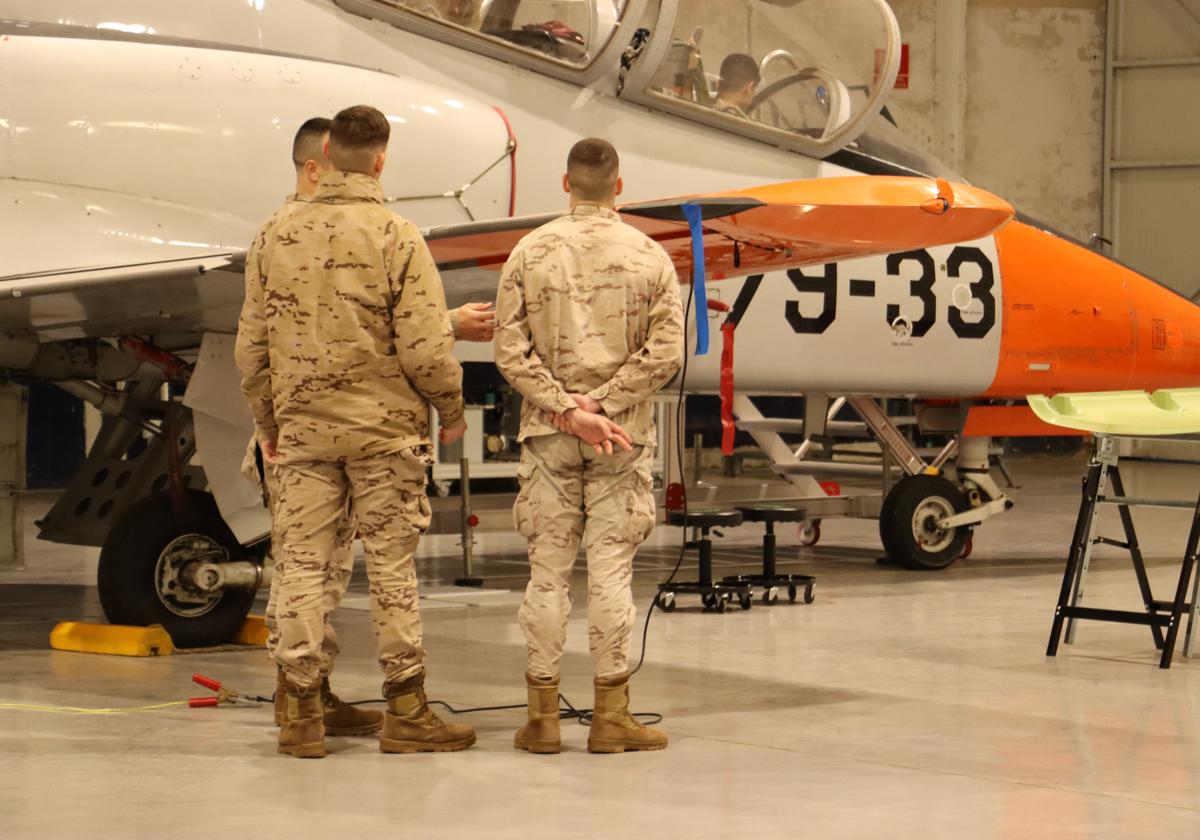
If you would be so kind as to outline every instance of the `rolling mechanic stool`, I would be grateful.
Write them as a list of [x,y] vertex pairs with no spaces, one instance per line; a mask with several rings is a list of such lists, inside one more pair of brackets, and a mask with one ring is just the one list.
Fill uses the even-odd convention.
[[706,509],[670,510],[667,519],[668,524],[686,528],[695,527],[701,529],[701,537],[698,543],[698,582],[675,582],[660,584],[655,602],[659,608],[668,612],[676,609],[675,596],[680,593],[699,594],[706,611],[725,612],[726,604],[736,596],[742,609],[750,609],[753,598],[752,588],[748,584],[719,582],[714,582],[712,575],[712,542],[709,536],[710,530],[717,527],[736,527],[742,525],[743,517],[739,510]]
[[790,603],[797,600],[798,592],[802,587],[805,604],[813,603],[813,588],[817,578],[806,575],[778,574],[776,568],[776,536],[774,532],[774,523],[801,522],[806,519],[804,509],[795,507],[766,505],[738,506],[745,522],[764,522],[766,530],[763,540],[763,569],[761,575],[736,575],[723,578],[722,583],[732,585],[740,584],[763,587],[762,602],[768,606],[778,602],[777,587],[786,586]]

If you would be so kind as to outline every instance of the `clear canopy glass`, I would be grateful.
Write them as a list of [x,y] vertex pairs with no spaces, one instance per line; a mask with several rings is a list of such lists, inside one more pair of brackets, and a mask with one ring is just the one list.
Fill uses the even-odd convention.
[[627,0],[382,0],[387,3],[414,11],[438,21],[460,27],[573,66],[585,66],[591,63],[609,41],[616,29]]
[[671,45],[645,92],[668,108],[732,126],[741,123],[809,141],[808,146],[828,151],[852,138],[883,101],[884,85],[890,85],[898,37],[894,16],[883,0],[680,0],[674,22]]

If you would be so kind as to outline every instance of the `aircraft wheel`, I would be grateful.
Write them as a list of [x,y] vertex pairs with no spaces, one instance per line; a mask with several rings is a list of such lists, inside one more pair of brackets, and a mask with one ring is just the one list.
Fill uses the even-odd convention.
[[947,529],[939,528],[936,523],[943,518],[966,510],[968,505],[965,497],[956,485],[941,476],[917,475],[904,478],[895,485],[884,500],[879,520],[880,534],[886,553],[892,561],[912,570],[936,570],[949,566],[962,555],[964,547],[971,534],[970,526]]
[[255,597],[255,591],[228,589],[213,594],[187,587],[182,571],[199,560],[217,563],[249,559],[220,515],[212,495],[196,490],[186,490],[184,510],[177,514],[168,494],[162,493],[140,500],[123,513],[111,530],[101,549],[98,570],[98,587],[102,607],[110,623],[140,626],[162,624],[178,647],[210,646],[230,642],[243,624]]

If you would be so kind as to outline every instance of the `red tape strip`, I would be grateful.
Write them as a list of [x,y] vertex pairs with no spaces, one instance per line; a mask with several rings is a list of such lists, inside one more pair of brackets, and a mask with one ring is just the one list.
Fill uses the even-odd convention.
[[722,437],[722,454],[730,457],[733,453],[734,440],[736,429],[732,406],[734,395],[734,374],[733,370],[734,354],[734,335],[737,324],[726,322],[721,328],[723,338],[721,363],[720,382]]

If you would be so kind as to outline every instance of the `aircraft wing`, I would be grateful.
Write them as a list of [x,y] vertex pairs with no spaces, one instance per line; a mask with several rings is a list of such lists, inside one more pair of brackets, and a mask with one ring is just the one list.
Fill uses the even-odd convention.
[[14,343],[24,347],[64,340],[107,337],[124,334],[193,335],[209,331],[234,332],[243,294],[242,243],[250,243],[255,225],[230,215],[132,194],[45,182],[0,178],[0,201],[7,209],[0,239],[0,366],[20,366],[20,353],[12,353]]
[[[627,205],[619,208],[623,219],[663,245],[685,278],[691,278],[693,241],[684,208],[694,206],[702,219],[706,279],[716,279],[975,239],[989,234],[1010,219],[1014,210],[1003,200],[973,187],[919,178],[858,176],[797,181],[730,192]],[[0,277],[0,338],[29,344],[126,334],[196,334],[234,331],[242,299],[244,254],[238,249],[200,250],[197,243],[177,242],[192,253],[160,259],[121,259],[106,229],[100,256],[112,261],[93,267],[34,270]],[[432,228],[425,232],[444,277],[449,305],[495,298],[496,274],[519,239],[559,213]],[[213,220],[190,219],[177,210],[169,217],[181,238],[193,222]],[[43,265],[56,261],[50,245],[34,249]],[[164,207],[136,208],[147,218],[163,218]],[[221,223],[222,239],[235,239],[239,228]],[[141,230],[133,241],[155,238]],[[77,247],[100,245],[84,240]],[[161,240],[161,220],[154,231]]]
[[[693,240],[684,209],[688,204],[698,208],[702,221],[706,279],[718,279],[977,239],[996,231],[1015,213],[1008,203],[989,193],[965,185],[912,177],[857,176],[803,180],[729,192],[619,206],[622,219],[661,244],[675,263],[682,278],[692,276]],[[453,307],[461,294],[466,299],[494,293],[494,275],[489,289],[484,273],[498,270],[521,237],[560,214],[550,214],[434,228],[424,231],[440,268],[462,282],[446,283]]]
[[11,339],[44,342],[127,334],[228,332],[235,328],[243,297],[244,254],[234,251],[149,262],[0,277],[0,333]]

